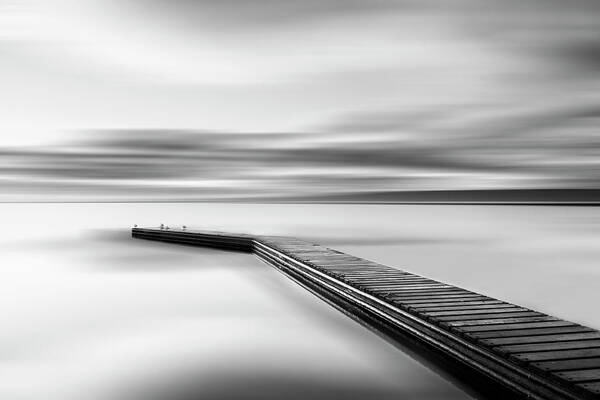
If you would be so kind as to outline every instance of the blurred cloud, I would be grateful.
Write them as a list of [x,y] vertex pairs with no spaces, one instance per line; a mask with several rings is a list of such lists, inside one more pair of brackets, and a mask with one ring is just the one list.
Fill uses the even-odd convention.
[[358,0],[310,0],[299,2],[284,0],[253,0],[249,1],[239,0],[178,0],[174,1],[160,0],[141,1],[137,0],[127,0],[128,5],[153,12],[161,18],[173,18],[179,21],[185,20],[203,25],[233,25],[234,28],[242,26],[251,26],[262,29],[272,24],[288,24],[313,22],[341,15],[364,14],[369,14],[398,9],[410,6],[415,7],[417,2],[410,0],[374,0],[368,3]]
[[3,164],[0,169],[6,197],[23,195],[41,198],[65,195],[76,198],[103,196],[120,198],[192,200],[229,199],[308,199],[343,194],[348,199],[368,199],[369,194],[398,191],[523,189],[595,189],[600,181],[600,136],[595,129],[600,119],[595,102],[569,103],[563,106],[550,103],[543,107],[516,110],[490,109],[482,110],[476,107],[448,108],[445,113],[395,113],[353,115],[313,133],[237,133],[175,130],[124,130],[88,132],[76,141],[50,147],[32,148],[5,148],[2,152]]
[[162,199],[319,198],[342,193],[347,196],[396,191],[510,189],[581,189],[598,187],[598,134],[600,102],[600,5],[597,1],[509,0],[502,2],[462,0],[452,2],[400,0],[350,1],[233,0],[173,1],[12,0],[0,6],[0,83],[7,89],[0,93],[0,106],[3,110],[0,171],[4,199],[60,197]]

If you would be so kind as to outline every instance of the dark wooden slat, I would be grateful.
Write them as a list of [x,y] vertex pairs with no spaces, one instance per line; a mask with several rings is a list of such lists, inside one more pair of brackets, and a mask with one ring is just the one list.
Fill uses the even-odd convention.
[[[311,264],[324,268],[334,271],[344,272],[345,271],[347,272],[364,270],[366,268],[375,268],[378,266],[362,263],[364,264],[350,264],[346,263],[344,264],[326,263],[324,262],[320,263],[308,262]],[[381,271],[384,272],[387,270],[382,268]]]
[[429,294],[425,295],[421,294],[413,295],[415,294],[399,293],[395,295],[394,294],[394,298],[410,300],[414,300],[419,302],[431,300],[434,301],[448,301],[473,300],[474,298],[483,299],[488,298],[480,294],[467,291],[459,289],[459,292],[453,291],[448,291],[448,293],[438,294]]
[[340,255],[334,251],[328,249],[320,248],[312,246],[313,247],[305,246],[276,246],[281,250],[283,250],[294,253],[294,255],[310,256],[319,255],[325,256],[334,255]]
[[571,382],[597,381],[600,381],[600,368],[598,369],[579,370],[573,371],[556,372],[552,374],[554,375]]
[[364,280],[360,279],[356,279],[356,282],[368,287],[379,288],[384,288],[388,287],[393,288],[419,289],[424,288],[424,289],[447,288],[456,288],[450,285],[441,284],[436,282],[426,282],[428,281],[420,282],[411,281],[405,282],[396,280],[388,282],[368,282]]
[[490,326],[494,329],[498,329],[499,326],[504,324],[523,323],[533,322],[552,321],[558,321],[558,318],[552,317],[545,315],[541,314],[536,316],[514,317],[505,317],[484,319],[478,319],[467,321],[452,321],[442,323],[445,325],[456,327],[461,326]]
[[587,349],[596,347],[600,348],[600,340],[584,340],[580,341],[564,342],[544,343],[530,344],[508,345],[496,346],[495,350],[508,353],[521,353],[532,352],[549,351],[573,349]]
[[530,310],[516,306],[510,306],[510,308],[505,308],[503,307],[495,309],[472,310],[458,311],[457,310],[451,311],[433,311],[425,312],[422,314],[432,317],[459,316],[468,315],[491,314],[496,314],[514,312],[529,312]]
[[471,298],[462,299],[462,298],[454,299],[435,299],[413,300],[409,300],[404,302],[414,307],[436,307],[442,305],[464,305],[472,304],[476,305],[481,304],[494,304],[505,303],[498,300],[493,300],[483,296],[479,296],[481,297],[475,299]]
[[[481,339],[502,338],[526,336],[534,336],[567,333],[575,333],[592,332],[592,329],[575,325],[573,326],[528,329],[485,332],[463,332],[470,337]],[[458,328],[457,331],[461,331]]]
[[[373,274],[362,274],[364,273],[357,274],[347,271],[341,271],[340,274],[347,278],[356,279],[362,279],[366,277],[372,277],[374,273],[375,274],[380,277],[388,277],[391,279],[401,279],[401,275],[391,274],[390,272],[386,271],[377,272],[373,272]],[[335,271],[327,268],[327,270],[333,272],[337,272]]]
[[361,279],[377,281],[378,280],[389,280],[410,281],[415,280],[419,281],[428,279],[422,278],[416,278],[410,275],[401,275],[384,271],[376,274],[372,273],[371,274],[365,273],[355,273],[344,271],[340,272],[344,277],[352,279]]
[[296,258],[300,258],[304,260],[311,261],[349,261],[361,261],[361,263],[365,263],[366,261],[351,257],[341,254],[330,252],[310,252],[306,251],[298,252],[293,250],[287,249],[280,249],[286,252],[290,256]]
[[404,285],[400,283],[383,285],[367,284],[357,281],[357,283],[364,287],[368,288],[372,290],[386,290],[398,292],[407,292],[411,291],[428,292],[440,291],[442,288],[444,292],[445,291],[460,291],[460,289],[447,285],[434,284],[426,285],[409,285],[411,284]]
[[407,292],[413,291],[418,292],[442,292],[450,294],[462,293],[467,294],[471,294],[463,289],[448,285],[434,284],[409,284],[405,285],[401,284],[376,285],[372,285],[372,287],[376,287],[379,289],[386,289],[386,288],[399,290],[399,295],[403,295]]
[[395,280],[387,282],[378,281],[366,281],[360,278],[350,278],[349,280],[366,287],[377,288],[402,288],[406,289],[417,288],[430,288],[428,289],[442,288],[449,289],[454,287],[448,285],[444,285],[436,282],[426,281],[416,281],[412,280],[408,281]]
[[[367,269],[363,268],[363,269],[348,270],[344,267],[340,268],[346,271],[349,275],[354,276],[354,275],[367,278],[372,277],[377,277],[381,276],[386,277],[411,278],[425,278],[418,275],[415,275],[407,272],[394,269],[381,265],[371,265]],[[334,266],[329,268],[335,268]]]
[[[318,259],[314,258],[305,257],[303,260],[312,263],[322,265],[327,265],[343,267],[360,267],[364,266],[369,267],[376,267],[380,264],[369,262],[365,260],[355,259],[340,257],[323,257]],[[380,266],[386,269],[390,269],[382,266]]]
[[505,303],[497,303],[499,304],[476,305],[465,305],[449,306],[427,307],[410,307],[416,311],[427,312],[455,311],[483,310],[508,309],[515,308],[516,306],[511,304]]
[[[376,266],[369,266],[368,269],[362,268],[363,269],[357,268],[354,270],[349,270],[346,268],[341,268],[339,269],[345,271],[350,276],[371,277],[386,276],[403,278],[420,277],[420,276],[408,273],[404,271],[395,270],[384,266],[378,265]],[[333,266],[329,268],[335,269]]]
[[[307,257],[303,257],[304,261],[319,265],[330,266],[333,268],[337,267],[344,268],[358,267],[379,268],[383,270],[393,271],[394,269],[386,266],[365,260],[356,260],[344,259],[340,257],[331,257],[319,259],[311,258]],[[294,255],[290,255],[288,256],[294,257]]]
[[404,279],[396,277],[382,278],[370,278],[358,277],[346,276],[350,279],[360,280],[360,282],[364,284],[375,285],[380,285],[401,284],[405,285],[412,284],[433,284],[442,285],[442,283],[434,281],[428,279],[418,278],[408,278]]
[[561,360],[594,357],[600,357],[600,347],[595,348],[587,348],[575,350],[564,350],[550,351],[527,353],[520,353],[512,354],[511,357],[521,361],[532,361],[530,362],[539,361]]
[[355,280],[364,282],[366,284],[404,284],[439,283],[428,279],[424,279],[409,277],[404,278],[396,276],[386,276],[374,277],[360,276],[348,274],[344,274],[344,277]]
[[388,276],[388,274],[382,275],[378,277],[368,277],[359,275],[355,275],[342,272],[339,274],[346,279],[365,282],[363,283],[367,284],[371,283],[375,284],[379,283],[383,284],[396,283],[408,283],[415,282],[413,283],[426,282],[430,282],[429,280],[421,279],[407,278],[403,278],[396,276]]
[[470,294],[458,291],[443,291],[441,292],[437,291],[433,292],[427,291],[399,291],[381,290],[376,291],[387,295],[391,301],[401,303],[405,300],[418,299],[435,298],[444,298],[452,296],[457,297],[472,296]]
[[506,323],[492,325],[474,326],[464,326],[458,327],[461,331],[468,332],[486,332],[497,331],[516,330],[540,328],[563,327],[574,326],[578,326],[578,325],[568,321],[558,320],[548,320],[550,321],[532,322]]
[[520,316],[525,317],[541,316],[544,315],[538,312],[528,311],[519,311],[521,312],[506,313],[502,313],[492,314],[494,313],[486,314],[472,315],[450,316],[446,316],[432,317],[434,320],[446,322],[451,321],[463,321],[479,319],[487,319],[495,317],[501,318],[508,317],[516,317]]
[[458,294],[450,294],[434,295],[407,295],[409,294],[399,295],[401,294],[390,295],[390,300],[400,303],[404,302],[409,305],[411,300],[416,300],[420,301],[427,300],[443,300],[450,299],[456,301],[456,300],[465,299],[471,300],[476,299],[482,299],[486,297],[477,294],[465,293],[460,293]]
[[534,343],[557,342],[579,341],[591,339],[600,339],[600,332],[587,332],[583,333],[563,334],[522,337],[489,339],[482,340],[481,342],[488,345],[493,346]]
[[344,271],[340,272],[345,278],[355,279],[362,279],[366,281],[380,281],[384,282],[395,281],[410,281],[417,280],[421,281],[426,279],[416,278],[409,275],[405,275],[393,274],[387,271],[383,271],[376,273],[366,274],[358,273],[354,273],[350,271]]
[[496,305],[509,304],[501,301],[496,301],[490,300],[488,301],[479,301],[457,302],[449,301],[445,302],[423,303],[411,304],[411,307],[418,309],[432,309],[442,307],[457,307],[466,307],[487,306],[492,307]]
[[430,282],[441,283],[428,278],[423,278],[422,276],[418,276],[410,274],[401,274],[386,272],[385,274],[381,274],[377,275],[371,273],[363,274],[357,274],[357,277],[366,281],[381,282],[387,283],[388,282],[394,282],[397,280],[403,282],[412,282],[410,281],[419,282]]
[[366,282],[379,282],[383,283],[406,282],[431,282],[426,278],[416,277],[412,275],[406,274],[402,275],[395,273],[391,273],[387,271],[382,271],[377,275],[370,274],[356,273],[353,271],[341,271],[344,276],[348,278],[360,280],[364,280]]
[[593,382],[589,383],[585,383],[577,384],[576,386],[580,387],[595,394],[600,394],[600,382]]
[[[365,268],[372,268],[368,265],[352,266],[346,265],[344,266],[328,264],[311,264],[317,267],[325,269],[334,272],[340,272],[349,275],[353,272],[360,271],[364,271]],[[382,269],[378,271],[384,272],[388,272],[387,270]]]
[[288,255],[289,257],[300,260],[300,261],[314,265],[318,265],[326,267],[329,267],[333,269],[337,268],[347,270],[363,270],[366,268],[375,268],[379,267],[383,270],[388,270],[387,268],[373,264],[365,262],[351,262],[349,261],[343,262],[340,260],[331,259],[329,260],[324,260],[316,261],[318,260],[304,258],[292,255]]
[[396,292],[390,291],[388,292],[393,295],[394,298],[402,299],[403,298],[444,298],[452,296],[469,296],[476,297],[477,295],[471,293],[460,289],[443,289],[441,290],[432,290],[427,292],[421,291],[400,291]]
[[584,359],[561,360],[557,361],[553,361],[537,362],[531,364],[535,367],[545,371],[555,371],[574,370],[578,370],[594,368],[600,368],[600,358],[582,358]]

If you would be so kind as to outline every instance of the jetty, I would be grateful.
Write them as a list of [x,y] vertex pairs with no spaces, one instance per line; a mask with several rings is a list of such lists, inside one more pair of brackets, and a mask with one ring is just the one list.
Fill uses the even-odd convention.
[[476,386],[496,386],[500,398],[555,399],[600,399],[600,332],[585,326],[402,270],[350,255],[321,245],[290,237],[249,235],[184,229],[144,228],[132,228],[132,237],[187,245],[211,247],[252,253],[347,314],[383,334],[389,339],[425,349],[447,366],[452,373]]

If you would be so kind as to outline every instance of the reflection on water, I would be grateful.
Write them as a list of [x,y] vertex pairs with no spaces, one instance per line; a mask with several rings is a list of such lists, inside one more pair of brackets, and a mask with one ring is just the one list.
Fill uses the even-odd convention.
[[[178,206],[116,205],[3,205],[0,210],[6,228],[0,239],[3,251],[0,257],[3,278],[0,293],[0,318],[5,328],[0,335],[1,399],[158,399],[313,398],[367,398],[464,399],[467,394],[274,270],[247,254],[157,243],[131,239],[128,225],[161,215],[166,220],[180,213]],[[178,217],[196,215],[198,222],[212,220],[213,228],[220,221],[238,222],[235,211],[230,217],[226,206],[186,207]]]
[[427,368],[307,292],[281,274],[247,254],[132,240],[129,235],[131,225],[183,224],[199,228],[297,236],[366,257],[600,328],[600,319],[588,304],[598,304],[598,293],[594,290],[600,271],[597,267],[600,212],[598,208],[552,207],[303,205],[133,204],[3,204],[0,213],[5,229],[0,237],[2,278],[0,294],[0,318],[5,329],[0,334],[0,397],[20,399],[120,399],[339,398],[459,399],[469,396]]

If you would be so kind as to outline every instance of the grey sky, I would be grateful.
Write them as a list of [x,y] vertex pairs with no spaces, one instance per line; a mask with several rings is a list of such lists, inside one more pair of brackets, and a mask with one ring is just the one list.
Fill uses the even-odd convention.
[[[499,1],[318,0],[178,0],[10,0],[0,3],[0,106],[2,110],[0,147],[37,146],[31,155],[48,146],[68,147],[73,140],[91,147],[90,130],[100,138],[107,132],[158,132],[180,138],[173,130],[194,134],[220,133],[217,143],[239,134],[266,133],[289,138],[292,144],[310,148],[305,163],[311,171],[305,190],[318,186],[319,176],[328,187],[347,178],[348,187],[360,190],[367,188],[354,169],[364,165],[358,155],[367,148],[370,157],[395,168],[393,174],[376,169],[368,174],[374,182],[396,188],[528,187],[596,186],[596,156],[600,101],[600,5],[597,1],[513,0]],[[284,149],[274,146],[265,160],[265,168],[273,168],[272,159],[289,157]],[[241,148],[238,157],[260,161],[260,154]],[[103,178],[105,170],[85,175],[91,181]],[[341,146],[331,154],[320,148],[331,143]],[[259,140],[254,148],[269,147],[269,139]],[[331,164],[318,161],[321,154],[333,157]],[[170,170],[156,175],[176,178]],[[96,164],[78,167],[89,172]],[[236,174],[221,179],[241,180]],[[66,179],[60,172],[52,179]]]

